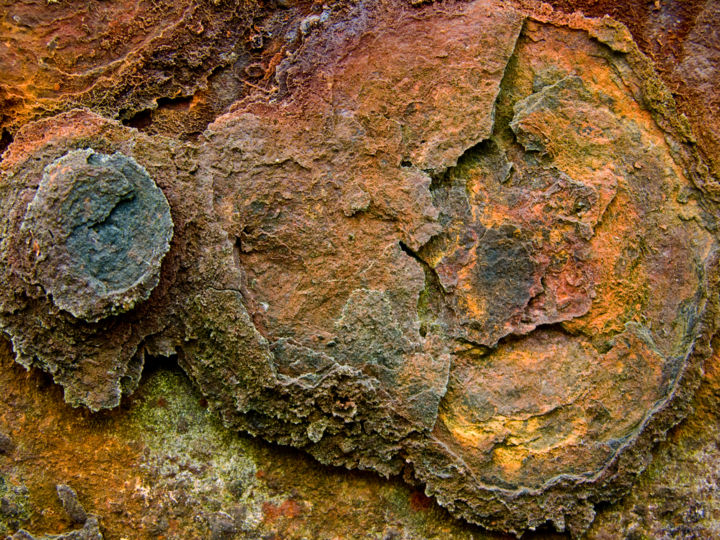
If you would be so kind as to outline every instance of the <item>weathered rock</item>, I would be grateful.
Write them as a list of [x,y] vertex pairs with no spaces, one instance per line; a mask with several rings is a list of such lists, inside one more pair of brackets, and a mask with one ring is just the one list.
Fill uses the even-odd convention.
[[213,516],[212,516],[210,525],[211,533],[211,540],[223,540],[233,538],[238,529],[233,518],[229,515],[223,512],[219,512]]
[[[123,126],[78,109],[49,120],[28,125],[19,134],[2,159],[2,212],[0,252],[2,280],[10,286],[0,290],[0,327],[11,337],[16,357],[24,366],[39,365],[52,374],[55,380],[64,385],[67,401],[97,409],[117,406],[123,392],[131,392],[137,385],[149,344],[148,336],[157,335],[165,328],[175,337],[153,344],[153,354],[173,355],[173,343],[181,341],[185,330],[176,325],[167,326],[197,293],[194,283],[213,284],[219,289],[233,287],[222,277],[214,281],[213,275],[233,275],[232,249],[224,244],[226,235],[205,216],[213,210],[205,189],[193,182],[193,149],[166,139],[153,140]],[[120,205],[121,212],[110,217],[123,227],[109,227],[106,232],[125,230],[130,233],[121,244],[107,234],[105,247],[94,254],[88,250],[85,255],[51,243],[48,235],[74,231],[69,223],[37,231],[44,236],[37,249],[47,246],[54,257],[38,259],[26,233],[40,215],[50,218],[52,213],[32,209],[46,169],[68,154],[76,159],[88,153],[88,146],[114,163],[123,163],[123,173],[113,189],[131,189],[137,194],[130,205]],[[69,279],[82,290],[64,289],[78,317],[57,305],[57,300],[45,293]],[[93,238],[98,232],[83,226],[77,232],[80,243]],[[102,280],[88,280],[88,274],[99,270]],[[94,255],[111,256],[98,267]],[[99,170],[113,181],[114,173],[101,166]],[[173,237],[169,250],[163,259],[172,229]],[[162,259],[162,271],[156,286],[157,270]],[[173,216],[167,215],[166,197]],[[42,272],[44,264],[52,273]],[[69,216],[54,216],[61,221]],[[71,258],[74,266],[66,267]]]
[[[0,535],[4,536],[17,530],[23,523],[27,521],[31,512],[31,506],[29,502],[29,491],[26,486],[14,482],[10,482],[6,476],[6,472],[0,475]],[[4,457],[8,455],[0,453],[0,457]]]
[[35,260],[29,279],[41,285],[57,307],[70,312],[73,316],[90,322],[128,311],[147,298],[158,282],[161,262],[168,250],[173,231],[168,201],[146,173],[134,160],[119,153],[107,156],[88,149],[71,151],[46,167],[36,193],[29,205],[19,232],[24,237],[21,241],[34,252]]
[[[277,63],[277,93],[270,99],[261,92],[214,121],[196,143],[147,136],[86,111],[73,111],[23,127],[4,155],[0,188],[0,271],[8,288],[0,292],[0,326],[12,339],[17,361],[46,369],[65,389],[67,401],[95,408],[112,407],[137,384],[145,355],[177,356],[180,364],[229,426],[305,449],[323,462],[411,477],[454,513],[491,528],[517,532],[549,522],[579,535],[593,519],[595,503],[615,499],[648,463],[648,449],[685,415],[715,328],[717,209],[707,196],[714,182],[695,146],[689,126],[624,27],[613,22],[558,17],[539,9],[534,15],[495,0],[415,8],[394,2],[365,2],[324,11],[298,25],[301,40],[294,53]],[[117,267],[124,287],[138,274],[149,280],[120,300],[91,287],[89,296],[33,263],[26,235],[40,236],[36,250],[49,268],[83,268],[83,273],[62,273],[63,280],[84,276],[92,257],[62,250],[77,229],[104,218],[138,185],[107,164],[124,162],[138,182],[153,179],[170,204],[175,233],[155,288],[159,258]],[[46,226],[63,199],[86,188],[94,194],[96,218],[62,213],[60,227]],[[128,238],[156,256],[169,240],[169,218]],[[92,184],[69,174],[92,155],[104,172]],[[43,234],[61,231],[58,245]],[[64,193],[48,190],[54,178]]]
[[58,484],[56,487],[57,495],[61,502],[66,513],[74,523],[84,524],[88,518],[87,514],[81,503],[79,502],[77,494],[71,487],[65,484]]
[[[513,31],[506,35],[515,52],[509,67],[488,72],[505,78],[495,108],[473,110],[464,105],[462,84],[445,110],[436,104],[430,111],[449,113],[436,136],[430,119],[420,140],[436,141],[468,121],[483,127],[494,120],[494,132],[477,132],[471,150],[440,161],[430,158],[437,150],[414,150],[414,109],[430,102],[414,96],[443,95],[443,79],[424,81],[415,74],[426,55],[409,62],[401,55],[369,55],[367,47],[403,42],[402,31],[378,15],[367,38],[354,38],[364,23],[353,22],[308,44],[287,77],[296,76],[294,100],[283,107],[248,105],[210,126],[206,169],[215,179],[217,213],[236,242],[238,261],[247,275],[248,293],[266,337],[279,343],[275,356],[306,380],[335,363],[360,369],[380,386],[379,402],[391,402],[403,421],[385,413],[380,424],[363,420],[364,432],[355,434],[301,409],[298,413],[310,425],[306,435],[293,419],[281,428],[286,407],[274,405],[270,396],[251,406],[257,415],[235,424],[287,443],[304,445],[323,461],[395,472],[404,456],[437,499],[472,521],[517,530],[552,519],[558,527],[581,531],[593,517],[592,502],[644,466],[634,451],[678,418],[670,404],[687,369],[690,385],[698,362],[693,356],[714,274],[714,217],[679,193],[697,193],[687,172],[696,156],[676,119],[663,116],[670,102],[648,109],[641,90],[655,85],[628,37],[599,22],[585,27],[611,46],[601,45],[582,32],[529,22],[517,45]],[[475,30],[479,44],[489,24],[496,29],[517,24],[509,13],[477,3],[459,10],[451,25],[458,35]],[[443,372],[412,353],[413,346],[440,360],[450,354],[449,384],[445,393]],[[435,203],[414,208],[412,202],[423,200],[421,169],[429,169],[436,178],[424,187]],[[410,94],[381,91],[407,80],[416,83]],[[323,52],[323,69],[303,71],[316,54],[312,46]],[[438,419],[429,435],[421,429],[434,423],[433,395],[441,398]],[[432,36],[444,36],[442,15],[434,14]],[[422,415],[407,407],[414,394],[425,407]],[[403,186],[409,172],[420,175],[413,188]],[[424,375],[417,381],[402,370],[407,365]],[[346,206],[333,214],[335,190]],[[368,81],[356,75],[356,63],[373,76]],[[332,61],[337,42],[343,43],[341,62]],[[364,442],[368,428],[377,433],[373,442]],[[672,296],[648,294],[672,287]],[[456,51],[450,56],[460,66],[464,57]],[[456,121],[453,106],[468,113]],[[478,88],[496,88],[489,81]]]
[[21,529],[8,538],[11,540],[103,540],[103,536],[99,528],[99,524],[97,518],[90,516],[85,522],[83,528],[58,535],[46,535],[39,537],[34,536],[28,532]]
[[13,449],[14,445],[11,438],[7,435],[1,432],[0,433],[0,454],[6,454],[10,453]]
[[[720,81],[720,37],[717,30],[718,3],[713,0],[689,0],[681,2],[659,1],[655,2],[633,1],[620,3],[609,0],[548,0],[547,3],[571,13],[581,11],[591,17],[601,17],[608,15],[628,26],[643,52],[652,59],[665,82],[673,91],[673,95],[678,102],[678,109],[688,118],[698,142],[698,150],[703,154],[716,179],[720,173],[720,135],[720,97],[716,89]],[[720,191],[716,182],[711,181],[704,187],[716,200]]]
[[30,119],[51,114],[79,106],[87,106],[110,117],[130,118],[136,113],[149,109],[155,109],[165,102],[173,103],[173,99],[188,97],[209,86],[214,71],[232,67],[236,63],[243,65],[243,38],[252,21],[264,11],[259,2],[165,1],[148,4],[133,1],[114,5],[94,0],[83,4],[3,2],[3,14],[0,25],[5,44],[0,51],[0,70],[4,75],[0,87],[0,124],[13,133]]

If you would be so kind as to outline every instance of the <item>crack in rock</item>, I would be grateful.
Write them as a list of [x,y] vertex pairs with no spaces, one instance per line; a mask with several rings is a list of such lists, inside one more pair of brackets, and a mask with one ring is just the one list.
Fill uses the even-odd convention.
[[193,142],[144,134],[81,109],[28,124],[18,131],[0,163],[0,279],[0,328],[12,338],[17,361],[50,372],[71,403],[96,409],[113,407],[136,385],[146,355],[174,356],[227,426],[305,450],[324,463],[406,476],[456,515],[491,528],[518,533],[550,522],[578,536],[591,524],[596,503],[619,497],[645,465],[647,452],[684,414],[714,329],[717,239],[708,217],[712,202],[689,197],[699,156],[658,92],[648,99],[641,92],[661,83],[620,27],[601,21],[536,19],[497,0],[412,7],[406,3],[369,1],[328,10],[292,53],[276,62],[279,94],[240,101]]

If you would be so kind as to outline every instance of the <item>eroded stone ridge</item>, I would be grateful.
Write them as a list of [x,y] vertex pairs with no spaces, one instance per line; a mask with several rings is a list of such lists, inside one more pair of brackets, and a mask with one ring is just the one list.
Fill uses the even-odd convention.
[[[532,17],[498,0],[419,7],[383,2],[345,6],[318,19],[294,54],[277,65],[278,94],[240,102],[192,143],[144,135],[85,111],[74,111],[23,128],[2,162],[0,271],[11,286],[0,293],[0,326],[12,339],[18,361],[51,371],[71,402],[97,408],[114,406],[137,382],[145,355],[174,356],[229,426],[307,450],[323,462],[412,477],[455,514],[496,529],[518,531],[550,521],[579,534],[593,520],[593,504],[616,497],[645,465],[649,445],[681,418],[714,325],[717,210],[698,187],[703,164],[653,71],[620,27],[610,22]],[[150,269],[143,264],[168,237],[168,221],[146,230],[135,226],[161,202],[142,203],[138,186],[150,176],[161,186],[172,208],[175,234],[157,287],[146,302],[106,300],[107,292],[130,287],[132,299],[145,298],[148,289],[131,289]],[[21,248],[27,235],[37,236],[37,258]],[[40,270],[43,264],[65,265],[62,279]],[[60,249],[42,235],[52,230],[65,240]],[[124,265],[105,265],[108,252]],[[83,287],[65,287],[66,275]]]
[[161,261],[169,249],[172,235],[172,222],[168,201],[143,168],[132,159],[119,153],[109,156],[86,149],[72,151],[50,164],[45,170],[36,194],[30,204],[20,229],[35,257],[33,276],[59,308],[69,311],[74,316],[91,322],[127,311],[146,298],[158,283]]

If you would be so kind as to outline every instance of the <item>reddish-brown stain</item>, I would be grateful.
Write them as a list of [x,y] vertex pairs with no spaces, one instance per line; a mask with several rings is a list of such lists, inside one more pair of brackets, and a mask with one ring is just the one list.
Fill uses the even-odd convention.
[[420,491],[414,491],[410,497],[410,505],[412,509],[417,512],[420,511],[425,511],[431,508],[433,504],[433,500],[422,492]]
[[[138,441],[125,439],[117,435],[123,413],[121,409],[112,412],[93,415],[89,411],[74,409],[64,403],[60,387],[51,383],[49,377],[35,370],[27,371],[12,361],[9,344],[0,338],[0,430],[8,432],[17,448],[8,456],[0,455],[0,474],[23,483],[29,490],[31,503],[36,510],[24,526],[31,531],[64,531],[73,527],[58,501],[55,484],[68,483],[77,490],[80,501],[88,512],[103,516],[102,530],[108,538],[119,538],[127,527],[137,525],[144,512],[141,501],[134,496],[139,480],[138,469],[142,444]],[[123,508],[122,524],[113,508]]]

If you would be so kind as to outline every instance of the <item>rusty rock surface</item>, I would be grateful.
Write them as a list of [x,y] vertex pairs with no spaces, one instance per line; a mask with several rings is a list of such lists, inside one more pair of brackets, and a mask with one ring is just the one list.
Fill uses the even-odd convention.
[[72,151],[47,166],[18,233],[27,239],[23,248],[34,253],[35,262],[32,274],[58,307],[70,312],[74,317],[93,322],[105,317],[128,311],[138,302],[146,300],[158,281],[161,261],[168,250],[172,232],[169,206],[163,194],[138,164],[119,153],[109,156],[87,149]]
[[239,59],[233,45],[245,35],[262,8],[259,2],[241,0],[229,2],[198,1],[120,2],[105,2],[101,0],[79,3],[21,1],[3,0],[0,32],[5,38],[0,46],[0,72],[4,73],[0,87],[0,119],[6,128],[13,132],[29,120],[58,112],[73,106],[88,106],[106,115],[127,118],[146,108],[157,108],[159,101],[192,96],[197,90],[207,87],[213,71],[235,63]]
[[[579,535],[593,522],[596,504],[617,499],[648,464],[651,446],[687,414],[716,325],[717,235],[716,181],[671,95],[623,26],[609,19],[595,20],[491,0],[414,7],[400,2],[371,1],[337,6],[289,24],[291,49],[274,62],[274,88],[245,95],[195,139],[141,132],[96,113],[120,117],[116,100],[105,110],[84,81],[75,99],[37,100],[60,115],[25,123],[38,113],[32,106],[11,111],[10,130],[21,124],[0,163],[0,271],[7,286],[0,291],[0,328],[11,338],[17,362],[46,370],[64,389],[66,401],[96,410],[115,407],[137,387],[146,357],[177,357],[180,365],[228,426],[305,450],[324,463],[405,476],[457,516],[496,530],[518,532],[549,523]],[[98,261],[121,272],[123,295],[78,294],[71,269],[78,262]],[[141,206],[137,220],[119,220],[106,243],[93,225],[105,222],[125,199]],[[84,196],[85,213],[64,212],[56,226],[47,217],[77,190]],[[76,214],[92,241],[91,253],[65,247],[77,231]],[[200,48],[180,42],[177,50],[221,57],[210,38]],[[132,188],[157,195],[148,206],[127,197]],[[147,64],[126,54],[117,65],[143,70]],[[113,171],[95,175],[93,156],[105,167],[114,159]],[[26,81],[25,63],[11,63],[14,76]],[[129,238],[128,249],[116,249],[116,238]],[[224,22],[240,12],[226,8]],[[142,46],[164,48],[151,39]]]
[[[650,2],[634,1],[621,3],[603,0],[550,0],[548,3],[569,13],[582,12],[589,16],[596,17],[610,16],[628,26],[643,52],[653,60],[658,71],[678,102],[679,109],[689,120],[699,144],[699,149],[717,179],[720,172],[720,162],[718,158],[720,147],[720,100],[716,89],[720,80],[720,39],[718,35],[717,22],[720,7],[714,0],[688,0],[681,2],[661,0]],[[717,189],[711,189],[712,196],[717,198]]]

